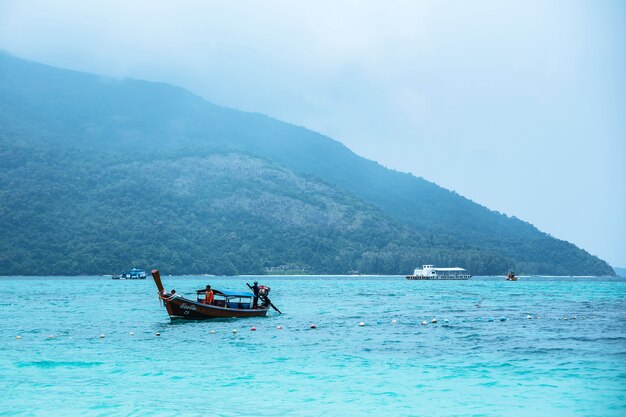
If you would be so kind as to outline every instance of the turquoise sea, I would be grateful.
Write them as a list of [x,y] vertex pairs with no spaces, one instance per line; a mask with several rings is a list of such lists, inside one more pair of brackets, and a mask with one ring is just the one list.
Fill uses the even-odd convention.
[[[610,278],[561,278],[531,277],[508,283],[502,278],[475,277],[468,281],[408,281],[401,277],[258,277],[258,281],[272,287],[271,299],[284,314],[261,319],[191,322],[171,322],[158,299],[153,280],[117,281],[102,277],[0,277],[3,292],[0,303],[0,415],[73,416],[214,416],[626,416],[626,280]],[[218,288],[241,290],[253,277],[163,277],[165,287],[187,295],[209,283]]]

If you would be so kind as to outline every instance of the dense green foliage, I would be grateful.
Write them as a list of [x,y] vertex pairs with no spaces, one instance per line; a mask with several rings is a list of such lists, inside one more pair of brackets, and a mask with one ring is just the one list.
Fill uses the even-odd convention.
[[313,178],[305,178],[270,162],[244,154],[212,150],[156,159],[119,156],[94,156],[82,151],[64,151],[15,147],[1,142],[0,162],[7,168],[0,179],[3,205],[0,227],[3,231],[0,264],[5,274],[32,273],[78,274],[120,270],[129,265],[156,266],[166,271],[222,274],[257,273],[289,263],[303,272],[333,273],[351,271],[401,273],[412,269],[421,254],[456,263],[475,263],[476,269],[484,254],[467,252],[462,244],[449,240],[417,236],[409,229],[396,224],[377,208]]
[[420,263],[466,267],[474,274],[501,274],[512,268],[520,273],[613,275],[613,271],[606,263],[571,244],[546,235],[529,224],[489,210],[425,180],[390,170],[355,155],[338,142],[311,131],[259,115],[221,108],[174,86],[131,80],[114,80],[33,64],[0,54],[0,274],[69,274],[117,272],[129,266],[159,267],[168,273],[242,274],[285,269],[314,273],[407,273]]

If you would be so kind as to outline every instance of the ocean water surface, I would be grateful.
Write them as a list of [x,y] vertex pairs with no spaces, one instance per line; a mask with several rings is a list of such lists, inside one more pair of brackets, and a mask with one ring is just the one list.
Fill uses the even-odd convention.
[[[285,314],[265,318],[188,322],[171,322],[159,301],[153,280],[118,281],[103,277],[2,277],[0,308],[0,415],[161,416],[199,415],[238,416],[626,416],[626,280],[610,278],[561,278],[529,277],[510,283],[501,278],[475,277],[468,281],[408,281],[401,277],[285,277],[269,276],[256,279],[272,287],[271,300]],[[219,289],[242,290],[253,277],[163,277],[165,287],[190,296],[208,283]]]

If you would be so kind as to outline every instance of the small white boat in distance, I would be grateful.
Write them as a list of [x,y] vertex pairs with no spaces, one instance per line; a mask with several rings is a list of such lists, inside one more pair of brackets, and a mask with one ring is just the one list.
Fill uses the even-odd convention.
[[456,267],[452,268],[436,268],[432,265],[423,265],[421,269],[415,269],[413,275],[406,276],[406,279],[411,280],[467,280],[471,278],[471,275],[467,274],[465,269]]

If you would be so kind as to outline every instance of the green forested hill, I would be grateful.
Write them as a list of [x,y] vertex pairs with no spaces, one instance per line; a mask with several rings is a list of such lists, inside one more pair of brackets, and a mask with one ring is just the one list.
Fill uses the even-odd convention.
[[467,266],[473,274],[498,274],[511,268],[525,273],[613,275],[612,269],[605,262],[572,245],[542,233],[528,223],[496,213],[421,178],[389,170],[372,161],[358,157],[340,143],[308,130],[263,116],[219,107],[177,87],[134,80],[114,80],[35,64],[0,54],[0,274],[62,274],[115,272],[132,265],[157,266],[169,273],[259,273],[277,266],[308,272],[343,273],[353,270],[371,273],[407,273],[420,263]]
[[302,272],[346,272],[352,270],[393,273],[410,270],[421,256],[437,257],[443,262],[461,262],[478,269],[487,256],[450,239],[422,236],[397,224],[377,208],[312,177],[304,177],[271,162],[246,154],[215,150],[184,152],[156,157],[94,155],[86,152],[11,146],[2,141],[0,160],[5,168],[0,179],[0,197],[3,201],[0,226],[4,236],[0,243],[0,262],[3,274],[75,274],[122,270],[128,265],[158,266],[167,271],[226,274],[261,273],[267,268],[284,266]]

